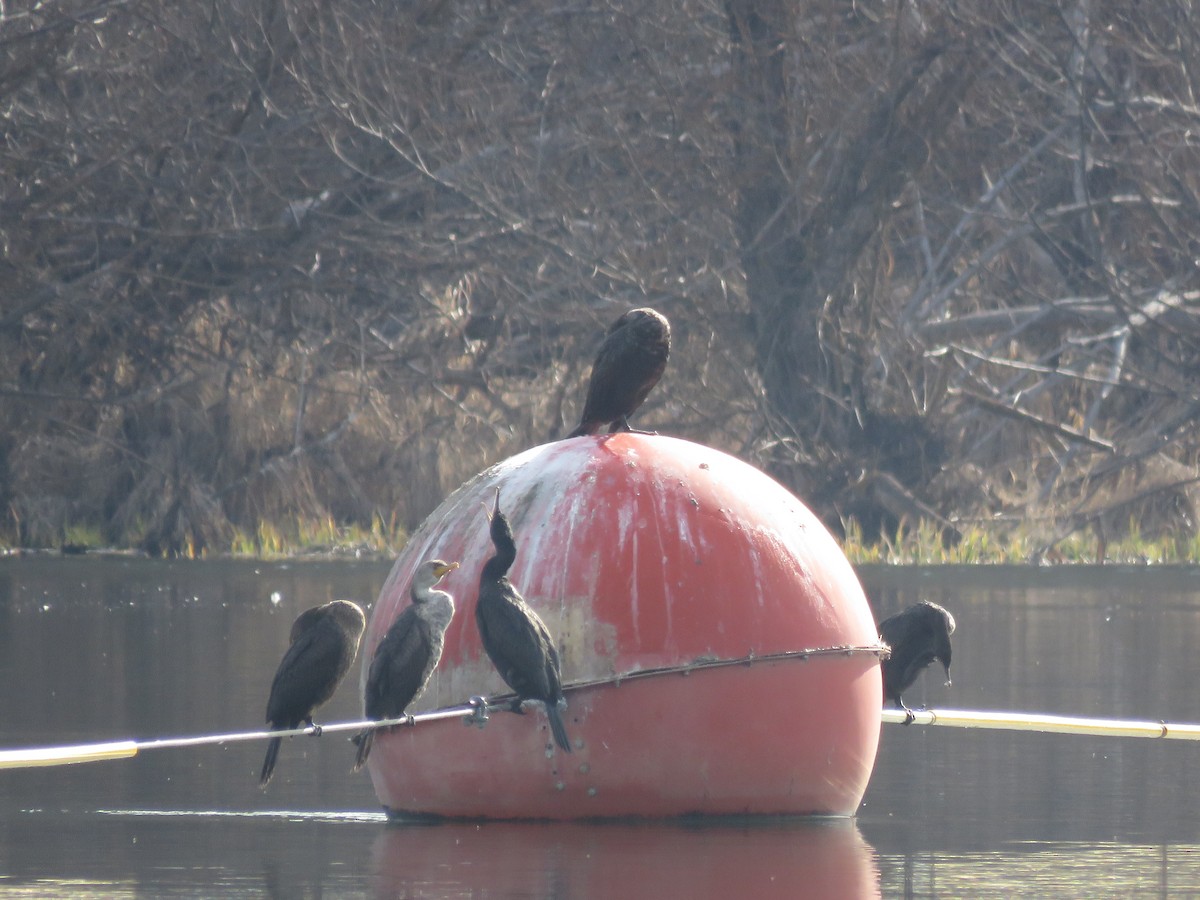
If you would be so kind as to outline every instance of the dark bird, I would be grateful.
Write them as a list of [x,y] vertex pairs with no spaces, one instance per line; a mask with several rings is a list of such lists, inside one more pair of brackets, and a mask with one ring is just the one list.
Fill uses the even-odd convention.
[[594,362],[580,424],[568,437],[596,434],[608,424],[610,433],[618,431],[632,431],[628,419],[642,404],[665,370],[670,350],[670,326],[668,320],[655,310],[643,307],[630,310],[618,318],[610,327]]
[[[292,625],[289,645],[275,673],[266,709],[266,722],[271,729],[284,730],[298,728],[302,723],[313,727],[312,712],[330,699],[352,663],[365,625],[364,613],[357,604],[344,600],[336,600],[302,612]],[[266,786],[272,776],[282,739],[278,737],[270,739],[260,777],[260,786]]]
[[509,522],[500,510],[499,491],[497,491],[495,507],[490,516],[490,533],[496,552],[483,566],[475,615],[483,646],[503,679],[518,695],[512,706],[513,712],[521,712],[521,701],[536,700],[544,705],[556,743],[566,752],[571,753],[571,746],[559,709],[560,704],[565,705],[561,683],[559,656],[547,628],[506,577],[516,555],[516,546]]
[[955,630],[955,619],[946,609],[928,601],[921,601],[884,620],[879,626],[880,637],[891,649],[891,656],[882,662],[882,674],[885,700],[892,700],[907,713],[906,725],[913,720],[913,714],[901,699],[901,694],[913,684],[922,670],[936,660],[942,662],[946,675],[946,685],[950,685],[951,644],[950,636]]
[[[405,715],[407,707],[423,691],[443,653],[445,634],[455,611],[451,594],[434,588],[446,574],[459,566],[458,562],[446,563],[438,558],[422,563],[414,573],[411,589],[411,603],[395,620],[378,645],[370,665],[364,698],[364,710],[367,718],[376,720],[398,718]],[[352,738],[358,747],[354,771],[361,769],[368,757],[376,730],[368,728]]]

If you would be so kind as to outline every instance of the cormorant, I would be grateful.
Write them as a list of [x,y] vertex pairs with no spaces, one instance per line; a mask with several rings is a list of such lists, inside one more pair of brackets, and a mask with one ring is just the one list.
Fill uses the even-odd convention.
[[573,752],[559,710],[559,704],[565,704],[561,683],[559,657],[549,632],[542,620],[527,604],[506,576],[516,556],[516,546],[509,522],[500,509],[499,490],[490,517],[490,533],[496,552],[483,566],[475,615],[483,646],[503,679],[518,694],[511,709],[520,713],[523,700],[537,700],[544,705],[556,743],[566,752]]
[[[346,600],[335,600],[302,612],[293,623],[290,634],[290,644],[275,673],[266,709],[266,722],[271,729],[285,730],[299,727],[303,723],[313,727],[312,712],[329,700],[352,663],[365,625],[365,615],[359,605]],[[270,739],[260,777],[260,786],[266,786],[272,776],[282,739],[277,737]]]
[[[448,593],[434,587],[449,572],[459,567],[459,563],[434,559],[422,563],[414,574],[411,589],[411,603],[395,620],[378,645],[370,665],[364,698],[364,713],[368,719],[389,719],[404,716],[408,706],[425,687],[443,652],[445,633],[454,613],[453,597]],[[358,746],[354,771],[361,769],[368,757],[376,730],[369,728],[362,731],[352,739]]]
[[596,434],[607,424],[610,432],[632,430],[627,420],[642,404],[665,370],[670,350],[670,325],[665,317],[650,307],[628,310],[611,325],[594,362],[580,424],[568,437]]
[[892,700],[907,713],[906,724],[913,722],[913,713],[901,700],[901,694],[912,685],[921,671],[937,659],[943,664],[946,675],[946,685],[950,684],[951,647],[950,636],[955,630],[955,619],[945,608],[928,601],[922,601],[884,620],[879,626],[880,637],[891,649],[891,655],[881,663],[885,700]]

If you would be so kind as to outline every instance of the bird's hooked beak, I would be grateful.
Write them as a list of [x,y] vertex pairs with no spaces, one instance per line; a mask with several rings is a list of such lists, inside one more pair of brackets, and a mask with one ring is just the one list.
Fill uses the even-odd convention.
[[435,566],[433,570],[436,577],[439,579],[445,576],[449,572],[459,568],[460,565],[458,561],[446,564]]
[[500,491],[499,487],[495,487],[495,496],[494,507],[492,510],[488,510],[486,503],[482,504],[487,518],[490,524],[494,517],[500,510]]

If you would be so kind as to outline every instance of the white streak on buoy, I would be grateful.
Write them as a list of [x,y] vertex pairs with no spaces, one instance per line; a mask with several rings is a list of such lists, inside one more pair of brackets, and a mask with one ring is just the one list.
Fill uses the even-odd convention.
[[[641,646],[637,583],[635,578],[631,578],[629,594],[631,617],[634,632],[635,646]],[[634,530],[631,542],[632,557],[631,562],[631,571],[635,573],[638,571],[638,532]]]

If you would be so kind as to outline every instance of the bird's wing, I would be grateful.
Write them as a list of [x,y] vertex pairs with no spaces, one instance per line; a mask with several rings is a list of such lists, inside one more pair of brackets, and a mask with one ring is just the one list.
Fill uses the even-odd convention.
[[665,369],[670,346],[669,329],[660,338],[656,322],[648,322],[642,317],[627,314],[614,323],[596,358],[585,408],[592,410],[595,417],[610,420],[622,415],[628,415],[637,409],[660,379]]
[[918,607],[912,606],[882,621],[879,625],[879,633],[884,642],[892,646],[903,643],[914,635],[920,630],[922,613]]
[[286,725],[291,728],[307,718],[315,708],[329,699],[351,662],[345,658],[345,643],[339,630],[333,623],[321,622],[301,632],[286,651],[275,674],[267,706],[266,720],[278,726]]
[[538,621],[544,633],[543,638],[547,648],[545,672],[549,696],[556,700],[562,696],[561,677],[561,669],[559,655],[553,640],[540,618]]
[[548,631],[538,616],[511,588],[500,595],[488,598],[482,597],[477,616],[484,646],[500,674],[512,689],[522,696],[537,698],[554,697],[547,674],[547,653],[555,653]]
[[597,420],[608,421],[622,414],[630,403],[628,398],[638,387],[639,375],[627,366],[628,346],[621,336],[614,337],[612,331],[599,351],[594,363],[585,402],[583,417],[585,421]]
[[431,646],[427,628],[416,614],[414,607],[410,606],[399,617],[379,644],[369,670],[365,701],[365,713],[369,719],[391,718],[403,715],[407,707],[421,690],[427,677],[426,670],[431,657]]
[[934,660],[945,632],[945,621],[939,609],[925,604],[916,604],[881,622],[879,627],[881,639],[892,648],[891,657],[883,662],[884,685],[885,695],[896,697],[914,683],[920,672]]
[[325,610],[318,606],[306,610],[299,614],[291,626],[289,637],[289,644],[293,643],[303,634],[318,625],[322,620],[325,614]]

